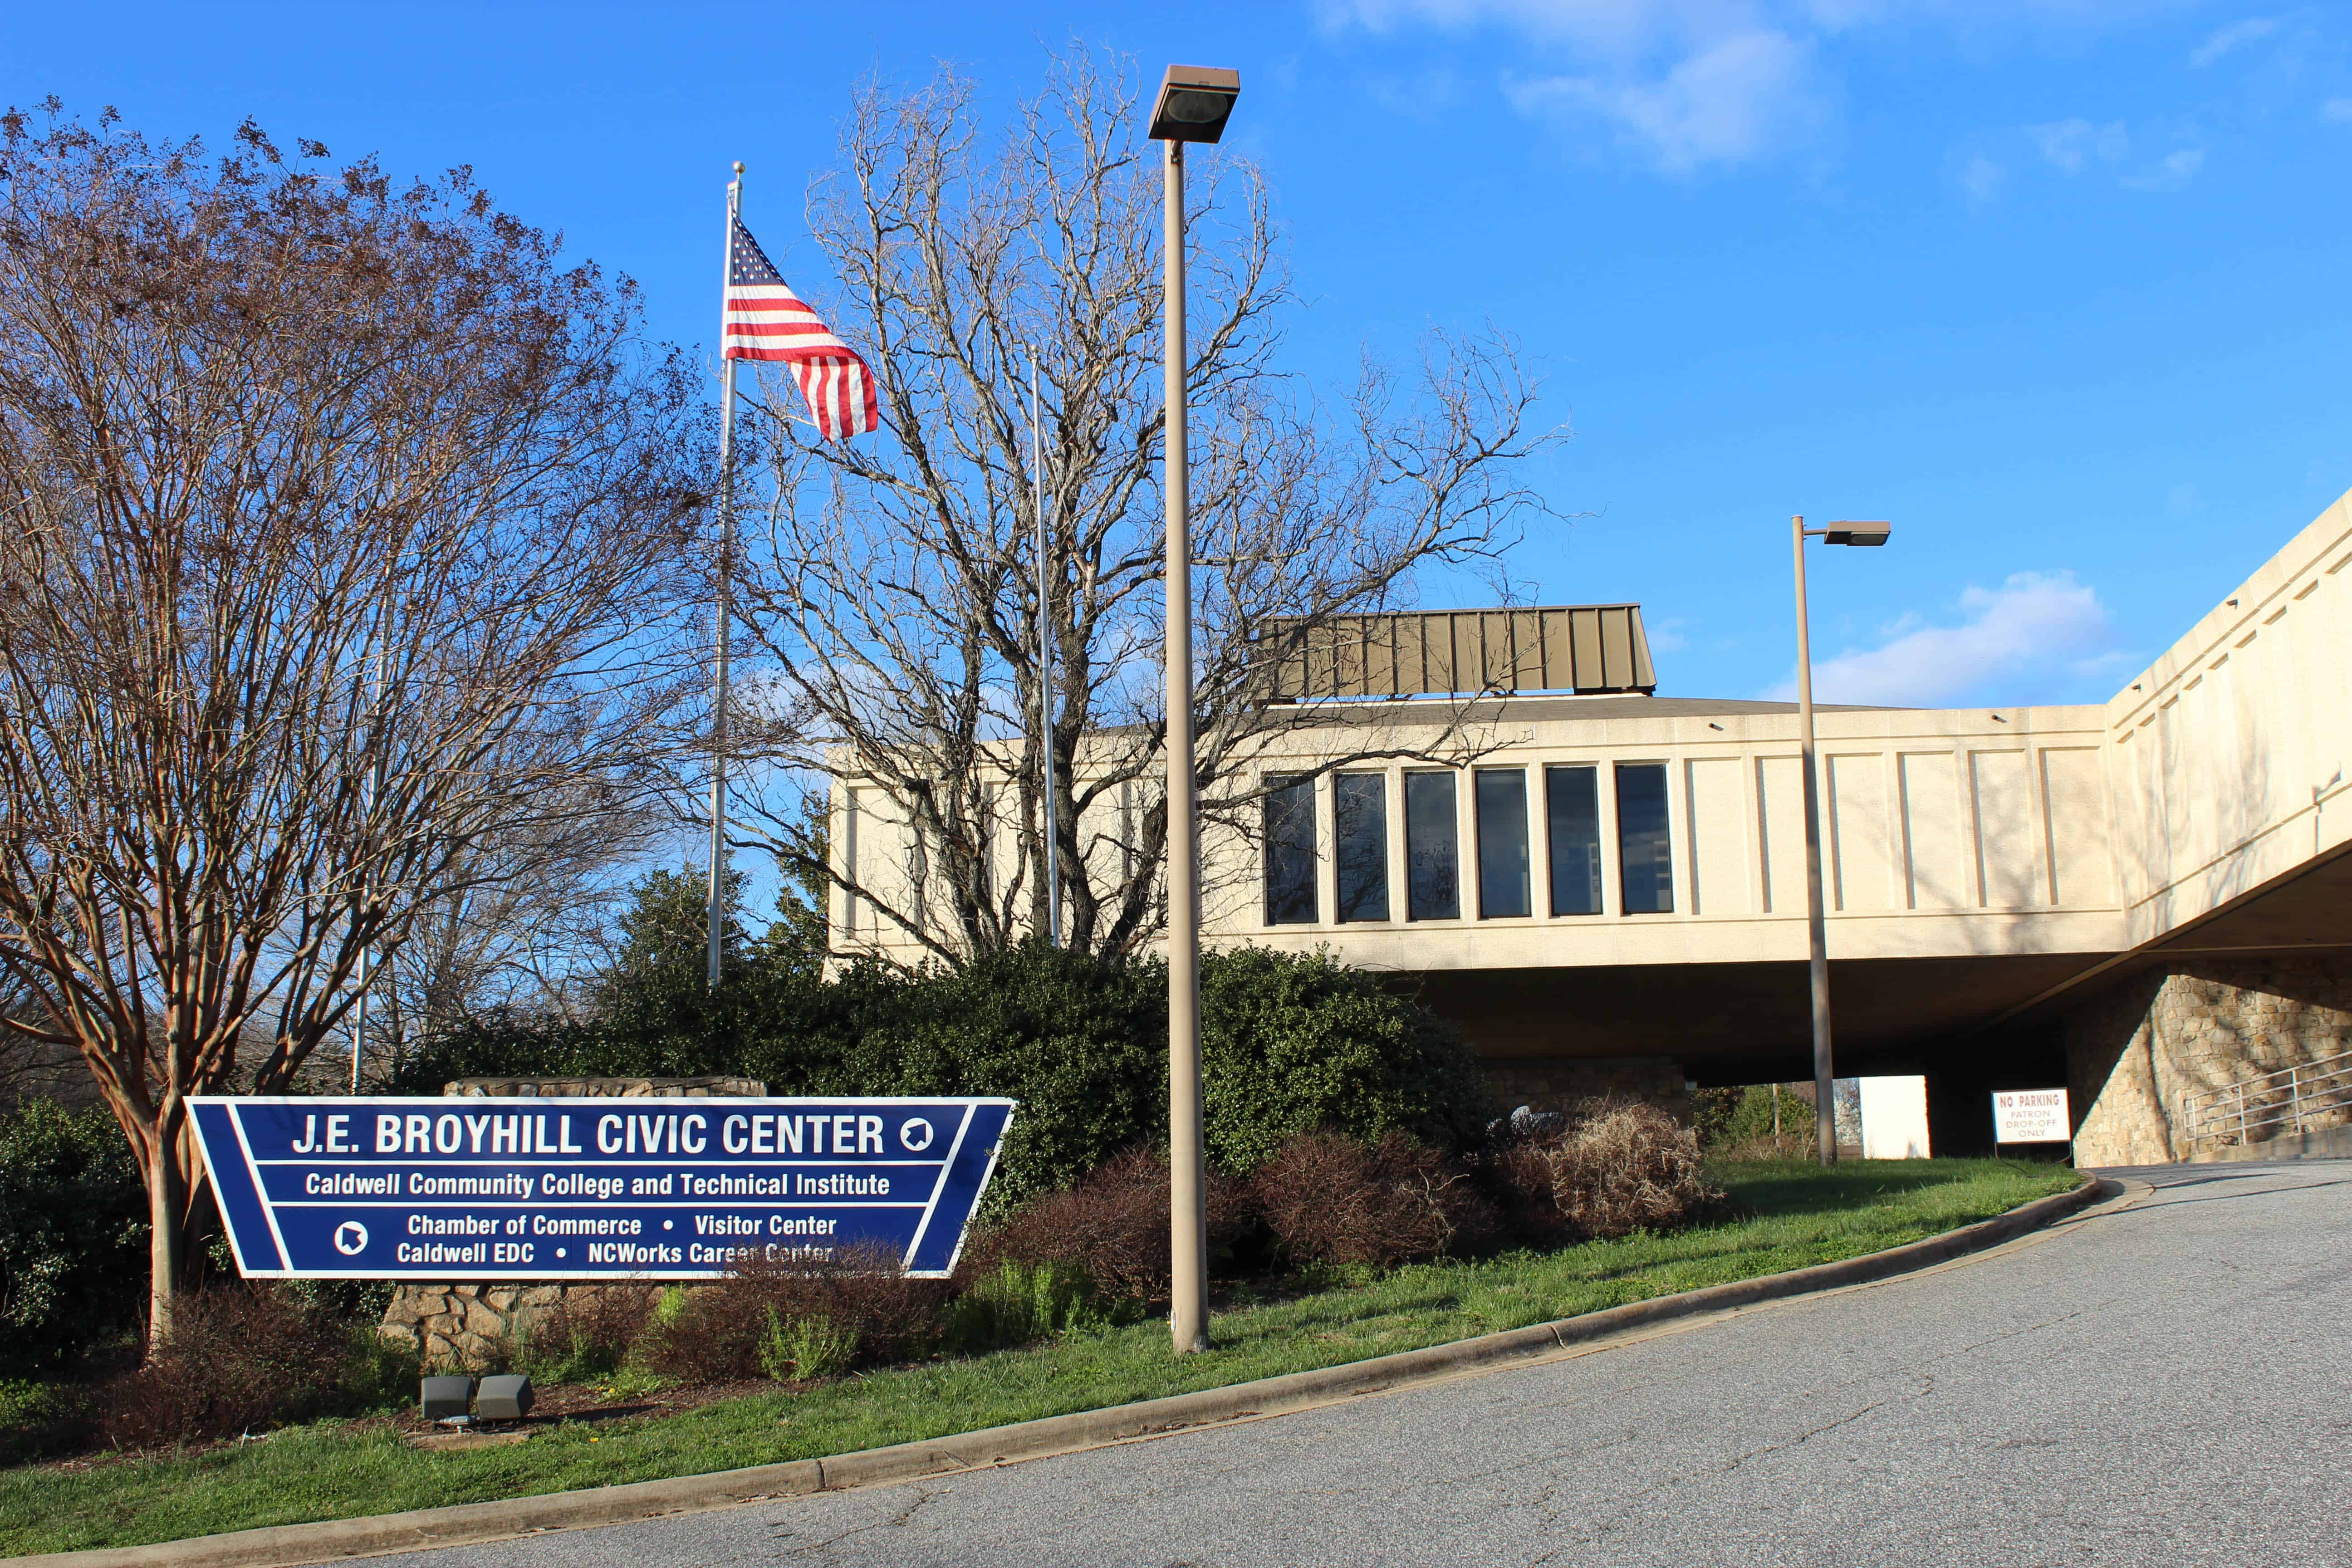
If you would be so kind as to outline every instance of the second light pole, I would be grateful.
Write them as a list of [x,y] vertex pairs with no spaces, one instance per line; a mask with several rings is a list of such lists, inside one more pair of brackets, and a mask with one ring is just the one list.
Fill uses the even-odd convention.
[[1819,537],[1832,545],[1883,546],[1892,531],[1885,522],[1839,522],[1823,529],[1808,530],[1801,514],[1792,518],[1802,794],[1818,1157],[1822,1165],[1834,1164],[1837,1155],[1834,1119],[1834,1068],[1828,979],[1817,756],[1811,670],[1804,546],[1807,537]]
[[1171,65],[1154,104],[1148,137],[1163,142],[1164,500],[1165,503],[1168,923],[1171,1282],[1171,1338],[1179,1355],[1208,1349],[1205,1169],[1199,1029],[1199,875],[1193,751],[1186,400],[1184,147],[1218,142],[1238,93],[1237,71]]

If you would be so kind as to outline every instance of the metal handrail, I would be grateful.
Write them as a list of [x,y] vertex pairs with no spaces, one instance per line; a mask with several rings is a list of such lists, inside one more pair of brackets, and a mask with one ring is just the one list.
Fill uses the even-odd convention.
[[2279,1134],[2270,1130],[2290,1128],[2300,1135],[2311,1121],[2334,1111],[2352,1114],[2352,1051],[2346,1051],[2241,1080],[2226,1087],[2182,1096],[2180,1119],[2185,1137],[2191,1142],[2205,1139],[2245,1144]]

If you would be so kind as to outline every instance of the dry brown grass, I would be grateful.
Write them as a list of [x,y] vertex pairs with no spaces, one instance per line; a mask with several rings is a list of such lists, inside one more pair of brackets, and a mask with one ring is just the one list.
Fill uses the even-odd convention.
[[1578,1106],[1562,1131],[1512,1143],[1491,1155],[1486,1164],[1507,1205],[1508,1232],[1536,1243],[1618,1237],[1638,1231],[1666,1232],[1717,1218],[1724,1212],[1724,1194],[1706,1179],[1696,1135],[1663,1111],[1641,1102],[1597,1100]]
[[1549,1173],[1551,1201],[1565,1226],[1584,1238],[1612,1238],[1637,1231],[1665,1232],[1702,1221],[1720,1212],[1726,1194],[1707,1181],[1696,1133],[1646,1103],[1603,1102],[1588,1105],[1561,1135],[1536,1147]]

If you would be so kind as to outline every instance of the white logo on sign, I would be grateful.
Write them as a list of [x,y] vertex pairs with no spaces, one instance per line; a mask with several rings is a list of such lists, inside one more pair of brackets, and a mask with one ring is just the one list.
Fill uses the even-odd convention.
[[356,1256],[362,1252],[368,1245],[369,1234],[364,1226],[356,1220],[346,1220],[338,1226],[333,1234],[333,1245],[340,1253],[348,1256]]
[[933,1130],[929,1121],[919,1118],[911,1118],[901,1124],[900,1134],[903,1146],[910,1152],[921,1152],[929,1146],[933,1138]]

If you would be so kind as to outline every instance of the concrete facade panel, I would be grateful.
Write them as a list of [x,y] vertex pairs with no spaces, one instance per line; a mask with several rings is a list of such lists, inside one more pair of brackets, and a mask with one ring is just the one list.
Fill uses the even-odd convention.
[[1981,903],[1991,908],[2026,908],[2041,903],[2046,880],[2042,869],[2030,774],[2024,750],[1973,750],[1969,754],[1971,793],[1976,830],[1975,857]]
[[2116,901],[2114,858],[2099,752],[2090,747],[2052,747],[2040,752],[2047,843],[2045,851],[2052,876],[2049,900],[2061,907],[2106,906]]
[[1884,752],[1831,753],[1827,758],[1826,806],[1830,827],[1832,905],[1842,912],[1880,911],[1895,908],[1893,882],[1895,868],[1888,796],[1888,759]]
[[1769,915],[1802,914],[1806,906],[1801,758],[1793,755],[1759,757],[1756,761],[1762,879],[1762,910]]
[[1750,890],[1755,879],[1755,860],[1750,846],[1740,758],[1717,757],[1688,760],[1685,815],[1690,825],[1689,879],[1691,913],[1702,916],[1746,916],[1754,911]]
[[1958,767],[1951,752],[1902,752],[1897,758],[1902,817],[1906,905],[1910,910],[1958,910],[1969,903]]

